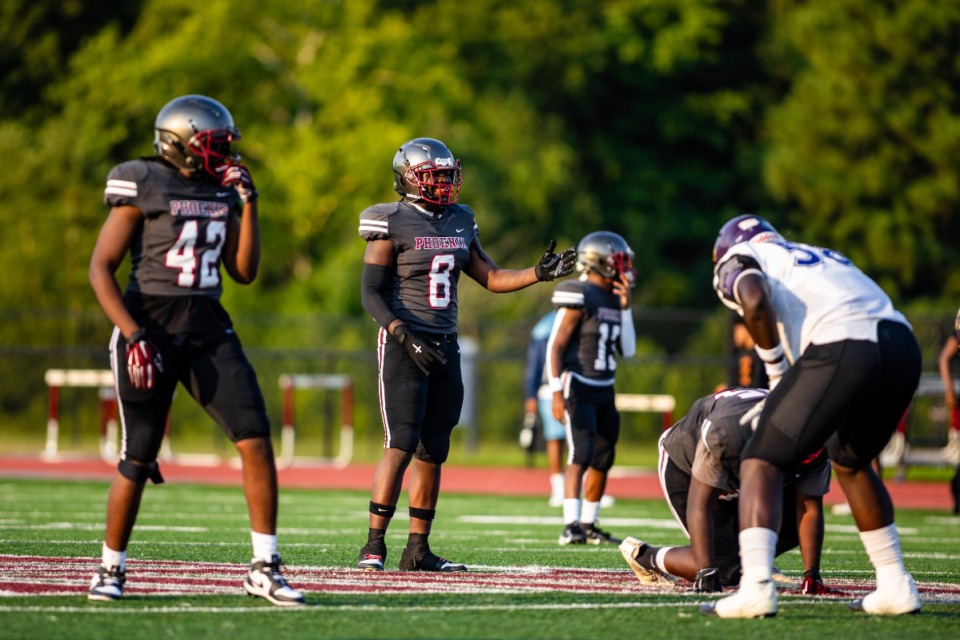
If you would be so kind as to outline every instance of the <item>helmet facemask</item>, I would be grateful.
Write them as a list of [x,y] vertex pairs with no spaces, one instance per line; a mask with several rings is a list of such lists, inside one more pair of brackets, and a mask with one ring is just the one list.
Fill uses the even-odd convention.
[[410,141],[401,146],[394,158],[393,165],[395,189],[405,200],[426,203],[437,206],[444,206],[457,203],[461,184],[461,163],[442,142],[431,138],[419,138]]

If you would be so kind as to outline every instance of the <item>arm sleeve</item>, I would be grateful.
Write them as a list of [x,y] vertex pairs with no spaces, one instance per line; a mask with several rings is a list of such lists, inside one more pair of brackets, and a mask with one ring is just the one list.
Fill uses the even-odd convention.
[[636,352],[636,336],[631,309],[621,309],[621,332],[620,341],[621,355],[624,357],[632,357]]
[[543,378],[546,352],[546,341],[533,338],[528,345],[524,379],[524,398],[531,398],[536,397]]
[[389,330],[390,325],[397,317],[394,313],[388,301],[388,297],[393,287],[393,271],[390,267],[364,263],[361,286],[361,299],[363,307],[382,328]]

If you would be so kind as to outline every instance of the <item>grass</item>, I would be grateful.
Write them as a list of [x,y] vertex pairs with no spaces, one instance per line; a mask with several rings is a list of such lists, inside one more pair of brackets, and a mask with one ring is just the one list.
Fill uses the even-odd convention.
[[[848,612],[845,599],[814,599],[785,594],[777,618],[754,621],[725,621],[699,616],[698,605],[708,598],[688,593],[643,592],[614,547],[561,547],[555,543],[561,528],[558,510],[547,507],[543,498],[442,495],[431,543],[437,553],[472,566],[468,574],[441,576],[359,572],[352,569],[366,530],[367,493],[291,490],[281,493],[280,542],[291,582],[307,590],[308,608],[280,609],[242,595],[239,578],[251,552],[246,512],[240,488],[169,484],[148,488],[129,552],[128,598],[118,603],[90,603],[82,594],[99,555],[107,487],[106,483],[0,478],[0,555],[52,558],[47,571],[53,573],[78,558],[76,573],[41,578],[71,592],[57,595],[9,595],[9,583],[23,578],[16,558],[9,558],[0,586],[0,639],[148,637],[199,638],[638,638],[821,638],[828,633],[839,637],[960,638],[960,518],[937,512],[900,510],[897,518],[908,568],[924,588],[925,605],[921,615],[885,619]],[[823,570],[827,584],[872,584],[873,575],[849,516],[828,515]],[[603,512],[603,526],[616,533],[634,535],[656,544],[680,544],[683,540],[664,503],[622,500]],[[176,580],[177,572],[153,579],[147,569],[173,562],[228,564],[191,566],[181,570],[223,584],[194,594],[148,594],[150,581]],[[388,569],[394,568],[405,540],[404,499],[388,538]],[[791,576],[800,574],[800,556],[793,551],[778,559],[778,565]],[[466,580],[478,582],[476,588],[462,588]],[[536,577],[557,572],[555,581]]]

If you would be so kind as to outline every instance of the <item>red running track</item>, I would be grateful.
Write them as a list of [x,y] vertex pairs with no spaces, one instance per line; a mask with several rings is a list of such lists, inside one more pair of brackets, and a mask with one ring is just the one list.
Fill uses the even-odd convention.
[[[499,468],[450,465],[444,467],[442,484],[445,493],[489,493],[503,495],[549,495],[548,471],[541,468]],[[0,457],[0,477],[72,478],[106,480],[112,477],[116,467],[97,458],[65,459],[58,461],[46,461],[36,457]],[[318,465],[288,467],[279,471],[280,488],[370,490],[375,468],[374,464],[352,464],[342,468]],[[950,511],[953,503],[947,483],[888,482],[887,486],[896,507]],[[161,462],[161,471],[168,482],[240,485],[241,471],[230,464],[196,465],[173,462]],[[615,467],[608,480],[607,493],[617,498],[628,499],[661,499],[662,495],[656,475],[653,471],[620,469]],[[824,501],[829,505],[841,503],[846,499],[835,481]]]

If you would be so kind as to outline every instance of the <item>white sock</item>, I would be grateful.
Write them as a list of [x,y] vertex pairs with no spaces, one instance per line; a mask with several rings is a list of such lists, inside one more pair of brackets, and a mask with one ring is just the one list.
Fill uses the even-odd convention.
[[263,534],[251,531],[251,535],[253,550],[253,561],[261,560],[268,562],[272,560],[273,555],[277,554],[277,536],[274,534]]
[[670,573],[668,569],[665,566],[665,557],[668,552],[674,548],[672,547],[664,547],[658,550],[654,558],[654,565],[663,572]]
[[102,547],[102,562],[103,566],[109,568],[114,567],[118,567],[120,571],[125,571],[125,564],[127,556],[126,550],[122,551],[117,551],[110,548],[104,543]]
[[878,588],[881,582],[900,578],[905,572],[899,538],[895,524],[891,524],[883,528],[859,533],[861,540],[871,563],[875,567]]
[[565,498],[563,502],[563,519],[565,524],[570,524],[579,521],[580,515],[580,498]]
[[601,503],[584,500],[582,504],[580,518],[582,524],[593,525],[597,521]]
[[555,473],[550,475],[551,495],[556,496],[563,496],[565,489],[565,475],[562,473]]
[[739,536],[740,552],[742,571],[742,581],[747,582],[762,582],[772,579],[772,569],[777,540],[777,533],[770,529],[759,527],[751,527],[740,531]]

